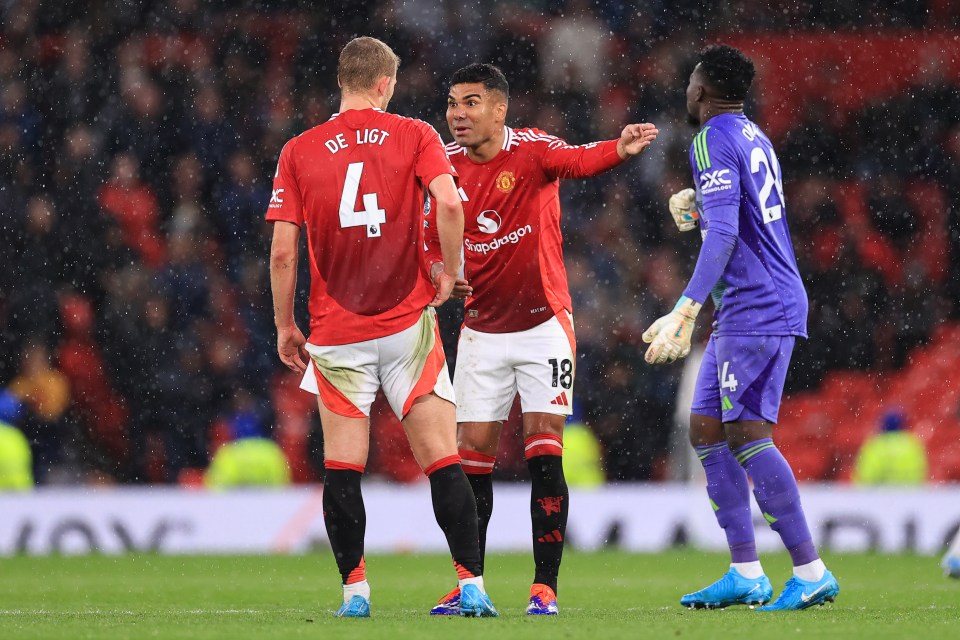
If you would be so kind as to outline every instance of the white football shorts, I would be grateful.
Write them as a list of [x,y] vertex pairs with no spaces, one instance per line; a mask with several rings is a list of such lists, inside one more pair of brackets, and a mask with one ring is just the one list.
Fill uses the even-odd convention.
[[454,376],[454,389],[458,399],[457,422],[485,422],[506,420],[515,397],[519,393],[523,413],[538,412],[559,415],[571,415],[575,367],[575,352],[576,348],[572,316],[564,311],[564,323],[556,316],[528,330],[509,333],[483,333],[463,326],[458,345],[457,365]]
[[312,358],[300,384],[301,389],[320,396],[324,406],[333,412],[347,417],[368,418],[378,389],[382,388],[386,398],[397,417],[402,420],[418,397],[434,392],[438,396],[455,404],[455,397],[441,341],[434,308],[427,308],[417,322],[409,328],[388,336],[352,344],[323,346],[307,343],[306,349]]

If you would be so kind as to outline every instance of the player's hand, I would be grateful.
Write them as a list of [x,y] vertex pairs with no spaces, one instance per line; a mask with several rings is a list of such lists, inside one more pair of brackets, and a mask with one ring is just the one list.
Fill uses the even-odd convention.
[[463,278],[457,278],[450,298],[462,300],[472,296],[473,290],[472,286],[470,286],[467,280]]
[[285,366],[294,371],[303,374],[309,361],[309,356],[305,348],[306,340],[303,334],[295,324],[287,327],[278,327],[277,349],[279,357]]
[[441,269],[433,281],[437,291],[435,297],[428,305],[432,307],[437,307],[441,306],[450,298],[456,284],[457,278],[448,274]]
[[655,125],[648,123],[632,124],[626,126],[623,130],[617,145],[617,150],[622,159],[637,155],[647,149],[656,138],[659,132]]
[[673,362],[688,355],[691,349],[691,339],[696,318],[703,305],[683,296],[672,312],[660,318],[643,333],[642,337],[643,341],[652,345],[646,350],[645,359],[648,364],[660,364]]
[[699,215],[696,210],[695,195],[695,191],[691,188],[687,188],[671,196],[669,203],[669,210],[674,220],[676,225],[681,232],[689,231],[696,228]]
[[[473,290],[466,279],[457,277],[455,281],[450,297],[454,299],[466,299],[472,295]],[[442,262],[437,262],[432,265],[430,276],[434,285],[439,291],[439,287],[437,279],[439,274],[443,272],[444,266]]]

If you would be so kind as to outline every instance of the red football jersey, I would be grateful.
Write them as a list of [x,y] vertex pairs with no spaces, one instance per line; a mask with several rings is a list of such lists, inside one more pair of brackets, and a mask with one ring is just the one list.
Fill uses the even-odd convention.
[[293,222],[306,231],[311,274],[309,308],[311,319],[309,342],[320,345],[349,344],[393,334],[412,326],[436,293],[422,264],[423,225],[422,220],[425,189],[439,174],[457,175],[447,157],[438,133],[425,122],[371,109],[345,111],[287,142],[280,155],[266,220]]
[[[454,143],[447,145],[447,152],[459,175],[460,193],[465,211],[464,256],[465,275],[474,292],[465,304],[465,325],[477,331],[495,333],[524,331],[558,315],[567,326],[562,310],[572,311],[563,257],[560,223],[559,179],[594,176],[621,163],[616,140],[573,146],[538,129],[514,129],[506,127],[502,150],[487,163],[477,163],[469,159],[464,148]],[[427,263],[440,260],[438,240],[431,212],[427,217],[428,238]]]

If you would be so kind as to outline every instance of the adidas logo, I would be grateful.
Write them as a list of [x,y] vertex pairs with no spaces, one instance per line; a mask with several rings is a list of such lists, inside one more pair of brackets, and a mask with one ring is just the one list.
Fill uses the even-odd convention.
[[563,538],[559,530],[557,529],[550,533],[549,533],[542,537],[538,538],[538,542],[545,543],[549,543],[562,542]]
[[553,405],[565,406],[569,406],[569,403],[565,391],[559,395],[553,400],[552,400],[550,404]]

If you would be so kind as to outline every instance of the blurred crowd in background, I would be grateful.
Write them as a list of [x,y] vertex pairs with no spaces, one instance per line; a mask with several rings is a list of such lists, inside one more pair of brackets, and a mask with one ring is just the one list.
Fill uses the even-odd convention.
[[[427,120],[449,141],[444,118],[447,79],[453,70],[476,60],[499,64],[511,82],[509,126],[534,126],[577,144],[616,137],[625,123],[652,121],[662,133],[648,154],[598,178],[562,186],[566,259],[578,332],[576,411],[600,441],[607,480],[663,479],[682,364],[655,370],[643,364],[640,333],[673,305],[691,271],[699,246],[698,233],[679,235],[665,209],[668,197],[690,183],[684,88],[701,46],[722,38],[751,50],[749,34],[762,35],[768,51],[796,31],[828,38],[841,33],[865,42],[891,32],[922,40],[931,29],[960,29],[960,7],[946,0],[813,3],[566,0],[463,3],[389,0],[365,2],[360,9],[334,3],[169,1],[64,3],[25,0],[0,5],[0,248],[0,380],[28,409],[17,421],[31,442],[38,482],[176,482],[207,465],[216,445],[240,435],[274,437],[289,451],[297,480],[316,479],[321,471],[317,418],[277,359],[269,287],[269,226],[263,222],[277,156],[286,139],[327,120],[337,109],[336,61],[340,48],[355,35],[373,35],[389,43],[402,58],[392,112]],[[758,58],[759,74],[747,112],[765,129],[765,114],[778,115],[780,126],[770,131],[782,165],[791,232],[811,299],[810,340],[798,346],[787,391],[814,389],[832,369],[896,370],[938,325],[960,314],[960,102],[955,38],[952,51],[928,50],[920,72],[851,110],[837,107],[843,86],[825,80],[820,91],[763,92],[783,70]],[[460,309],[449,303],[441,313],[448,355],[454,365]],[[369,472],[396,479],[409,479],[384,456]],[[301,259],[299,318],[305,329],[307,263]],[[383,417],[373,436],[393,443],[399,426]],[[505,456],[497,477],[512,480],[523,463]],[[868,85],[876,68],[863,68],[852,76]]]

